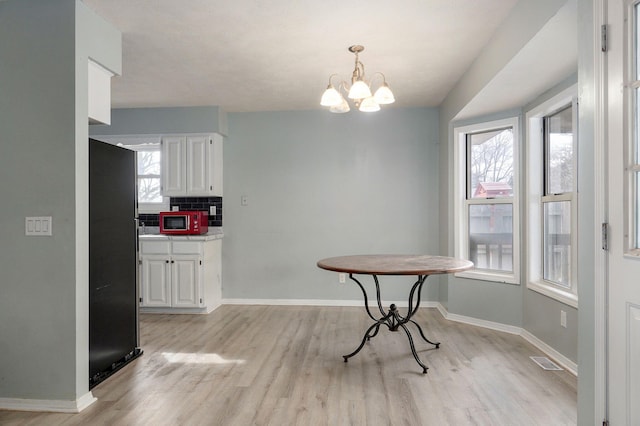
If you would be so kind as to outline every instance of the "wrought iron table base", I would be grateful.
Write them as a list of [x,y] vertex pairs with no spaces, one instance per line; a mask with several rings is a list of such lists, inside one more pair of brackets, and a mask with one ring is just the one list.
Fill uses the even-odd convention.
[[374,322],[367,330],[359,346],[351,353],[343,356],[345,363],[351,357],[355,356],[363,347],[366,342],[377,335],[381,326],[384,325],[391,331],[397,331],[401,327],[407,335],[412,353],[416,361],[423,368],[423,374],[427,373],[428,368],[419,358],[416,351],[412,335],[406,325],[409,322],[416,326],[423,340],[439,348],[440,342],[433,342],[426,337],[420,325],[411,319],[418,309],[420,304],[420,298],[422,287],[428,275],[419,275],[418,279],[411,289],[408,302],[408,310],[406,316],[402,316],[397,309],[396,304],[391,304],[388,313],[383,308],[380,293],[380,287],[377,275],[372,274],[375,283],[377,304],[382,317],[378,318],[374,317],[369,308],[367,292],[362,284],[350,273],[349,278],[358,284],[363,293],[366,312]]

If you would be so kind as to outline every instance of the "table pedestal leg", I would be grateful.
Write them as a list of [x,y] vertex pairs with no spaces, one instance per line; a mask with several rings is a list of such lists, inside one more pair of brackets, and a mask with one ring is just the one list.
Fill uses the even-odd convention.
[[[379,328],[381,324],[380,323],[376,323],[367,329],[367,330],[358,348],[351,353],[347,355],[343,355],[344,361],[345,362],[347,362],[349,358],[357,354],[363,347],[366,341],[369,340],[377,334],[379,330]],[[371,335],[369,334],[375,327],[375,332]]]
[[[383,317],[375,318],[372,314],[368,305],[368,298],[367,293],[363,285],[350,273],[349,278],[357,283],[363,293],[366,311],[370,318],[375,321],[366,331],[360,344],[352,353],[343,356],[345,363],[351,357],[357,354],[363,347],[366,341],[377,335],[381,325],[385,325],[391,331],[398,331],[398,328],[402,328],[407,336],[413,356],[416,361],[422,368],[425,375],[428,369],[418,356],[411,333],[405,324],[409,322],[413,323],[417,328],[422,338],[427,342],[439,349],[440,342],[433,342],[426,337],[421,327],[411,318],[417,311],[419,307],[421,290],[427,276],[419,276],[417,281],[412,287],[409,298],[408,311],[405,318],[399,312],[395,304],[391,304],[388,312],[385,312],[382,306],[379,283],[376,275],[373,275],[376,288],[376,296],[378,307]],[[414,305],[414,299],[416,295],[415,306]]]

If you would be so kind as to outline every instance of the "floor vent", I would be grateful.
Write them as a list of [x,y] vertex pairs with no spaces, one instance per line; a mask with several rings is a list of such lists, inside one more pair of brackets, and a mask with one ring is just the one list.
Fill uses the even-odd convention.
[[537,364],[542,368],[545,370],[553,370],[557,371],[564,370],[548,358],[547,357],[531,356],[530,358]]

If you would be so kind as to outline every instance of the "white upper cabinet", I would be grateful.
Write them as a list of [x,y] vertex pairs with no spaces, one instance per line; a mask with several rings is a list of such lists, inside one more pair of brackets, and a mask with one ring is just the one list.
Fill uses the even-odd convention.
[[90,124],[111,124],[111,78],[114,74],[89,58],[88,65],[88,116]]
[[162,174],[163,183],[162,192],[164,196],[222,196],[222,148],[223,138],[218,133],[209,135],[181,135],[163,136],[162,141],[162,161],[163,165]]
[[186,191],[186,173],[185,169],[186,163],[186,141],[185,137],[178,136],[162,137],[162,170],[161,174],[162,178],[162,184],[161,191],[164,196],[183,195]]

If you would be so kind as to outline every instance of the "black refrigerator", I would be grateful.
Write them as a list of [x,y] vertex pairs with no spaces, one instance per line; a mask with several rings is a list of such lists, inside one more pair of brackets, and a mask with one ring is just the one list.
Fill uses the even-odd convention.
[[89,144],[89,349],[89,386],[92,388],[141,354],[139,342],[137,279],[138,274],[136,164],[135,152],[121,147],[90,139]]

